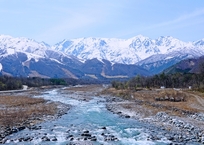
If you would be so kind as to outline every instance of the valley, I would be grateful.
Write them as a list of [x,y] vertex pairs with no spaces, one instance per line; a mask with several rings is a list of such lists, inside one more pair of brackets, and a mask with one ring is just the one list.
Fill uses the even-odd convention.
[[151,1],[141,0],[106,0],[100,1],[86,0],[63,1],[35,0],[30,1],[20,0],[16,1],[0,0],[0,11],[1,21],[0,34],[0,144],[11,145],[204,145],[204,15],[204,0],[191,1],[179,0],[164,1],[160,0]]
[[84,38],[68,40],[65,40],[53,46],[27,38],[16,38],[9,36],[0,35],[0,90],[9,90],[22,89],[23,85],[28,86],[29,90],[11,91],[0,92],[0,122],[1,126],[0,143],[5,144],[69,144],[88,145],[111,144],[115,145],[120,144],[157,144],[161,145],[180,144],[192,144],[196,145],[204,143],[204,136],[203,81],[204,47],[203,39],[193,42],[184,42],[169,36],[152,39],[139,35],[129,39]]

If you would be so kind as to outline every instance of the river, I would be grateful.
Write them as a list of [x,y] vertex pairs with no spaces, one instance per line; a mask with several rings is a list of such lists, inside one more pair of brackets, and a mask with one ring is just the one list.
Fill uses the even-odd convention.
[[[92,95],[89,101],[84,101],[72,98],[74,97],[70,97],[77,94],[69,93],[71,94],[65,94],[61,93],[60,89],[53,89],[55,90],[47,91],[42,95],[38,96],[34,96],[54,101],[58,101],[72,106],[70,110],[64,115],[62,117],[55,120],[42,123],[37,125],[42,127],[41,129],[35,130],[26,129],[8,136],[8,140],[5,144],[20,144],[18,145],[35,144],[49,145],[56,144],[62,145],[71,144],[76,144],[111,145],[149,145],[155,144],[162,145],[169,144],[169,141],[163,137],[159,140],[151,140],[149,134],[148,125],[131,118],[120,117],[119,115],[109,112],[106,108],[106,102],[104,97],[100,97]],[[22,137],[32,139],[31,141],[23,142],[19,142],[18,138]]]

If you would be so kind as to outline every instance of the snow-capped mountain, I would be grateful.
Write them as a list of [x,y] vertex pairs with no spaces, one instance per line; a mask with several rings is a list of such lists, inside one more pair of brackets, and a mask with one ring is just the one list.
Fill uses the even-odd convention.
[[30,39],[22,37],[15,38],[7,35],[0,35],[0,57],[4,57],[18,53],[24,53],[27,55],[28,59],[28,60],[32,58],[38,61],[39,58],[47,58],[63,63],[63,57],[67,57],[71,59],[77,59],[70,55],[66,55],[65,53],[55,50],[51,49],[50,45],[44,42],[38,42],[32,39]]
[[67,40],[63,40],[62,42],[58,43],[52,47],[54,50],[58,50],[70,55],[73,55],[77,57],[83,61],[90,59],[96,58],[100,60],[104,59],[108,60],[112,63],[134,64],[149,57],[153,55],[160,54],[166,54],[170,53],[174,51],[193,50],[199,50],[199,51],[203,56],[204,54],[204,41],[202,40],[195,42],[184,42],[170,36],[162,37],[164,36],[157,38],[159,39],[151,39],[147,37],[141,36],[143,35],[139,35],[129,39],[103,38],[83,38]]
[[149,72],[142,68],[138,66],[129,65],[125,65],[124,69],[119,65],[113,65],[107,60],[90,59],[83,62],[83,64],[79,59],[72,55],[68,55],[61,51],[52,49],[49,45],[43,42],[38,42],[34,40],[26,38],[16,38],[9,36],[4,35],[0,35],[0,74],[5,75],[18,76],[41,77],[69,77],[78,79],[79,78],[93,78],[97,79],[106,78],[126,78],[134,76],[138,74],[149,75]]
[[68,68],[72,66],[80,65],[81,63],[78,59],[72,56],[69,56],[61,52],[51,49],[51,47],[47,44],[43,42],[38,42],[32,39],[24,38],[23,37],[17,38],[5,35],[0,35],[0,64],[1,68],[0,70],[1,74],[16,76],[29,76],[34,77],[32,76],[45,77],[70,77],[77,78],[74,73],[76,72]]
[[180,61],[189,58],[196,58],[204,55],[204,39],[193,42],[184,42],[170,36],[160,37],[157,39],[152,39],[139,35],[129,39],[103,38],[83,38],[67,40],[60,42],[53,46],[48,45],[44,42],[38,42],[32,39],[24,38],[23,37],[17,38],[5,35],[0,35],[0,73],[15,76],[29,76],[52,77],[63,77],[82,78],[86,77],[99,78],[123,78],[132,77],[138,74],[145,75],[158,73]]
[[1,52],[1,56],[4,55],[8,55],[15,54],[17,52],[25,52],[36,55],[43,57],[46,57],[45,51],[51,47],[49,45],[42,42],[36,42],[35,40],[21,37],[22,38],[16,38],[6,35],[0,35],[0,46],[1,50],[4,50],[4,52]]

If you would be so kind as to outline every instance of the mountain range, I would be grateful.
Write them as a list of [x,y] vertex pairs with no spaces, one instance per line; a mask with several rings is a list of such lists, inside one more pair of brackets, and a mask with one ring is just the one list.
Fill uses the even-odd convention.
[[137,75],[144,75],[146,76],[162,72],[165,69],[187,58],[197,58],[204,55],[204,39],[193,42],[184,42],[170,36],[160,37],[157,39],[152,39],[139,35],[129,39],[103,38],[83,38],[64,40],[52,46],[44,42],[38,42],[32,39],[20,37],[16,38],[5,35],[0,35],[0,73],[3,75],[19,76],[40,77],[50,78],[51,77],[60,78],[64,77],[75,78],[92,78],[96,79],[127,78]]

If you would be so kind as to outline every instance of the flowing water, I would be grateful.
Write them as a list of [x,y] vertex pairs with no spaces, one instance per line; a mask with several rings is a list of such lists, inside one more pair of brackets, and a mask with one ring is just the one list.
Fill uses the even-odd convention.
[[[7,141],[7,144],[39,144],[46,145],[57,144],[61,145],[68,144],[85,144],[102,145],[100,144],[109,145],[137,145],[145,144],[143,145],[152,144],[157,144],[161,145],[165,144],[169,144],[169,141],[164,138],[160,140],[156,141],[150,141],[149,137],[147,124],[141,123],[136,120],[128,118],[123,118],[119,116],[108,111],[105,106],[105,99],[101,97],[91,96],[93,98],[89,101],[81,101],[71,98],[67,93],[66,95],[62,94],[57,90],[48,91],[43,95],[35,97],[42,97],[54,101],[59,101],[63,103],[72,105],[72,107],[66,114],[59,118],[53,121],[49,121],[38,125],[42,127],[42,128],[38,130],[32,130],[26,129],[17,133],[11,135],[7,138],[14,141]],[[33,139],[29,142],[20,142],[16,140],[22,137],[28,137]],[[51,141],[42,141],[45,136]],[[71,95],[75,94],[70,94]]]

